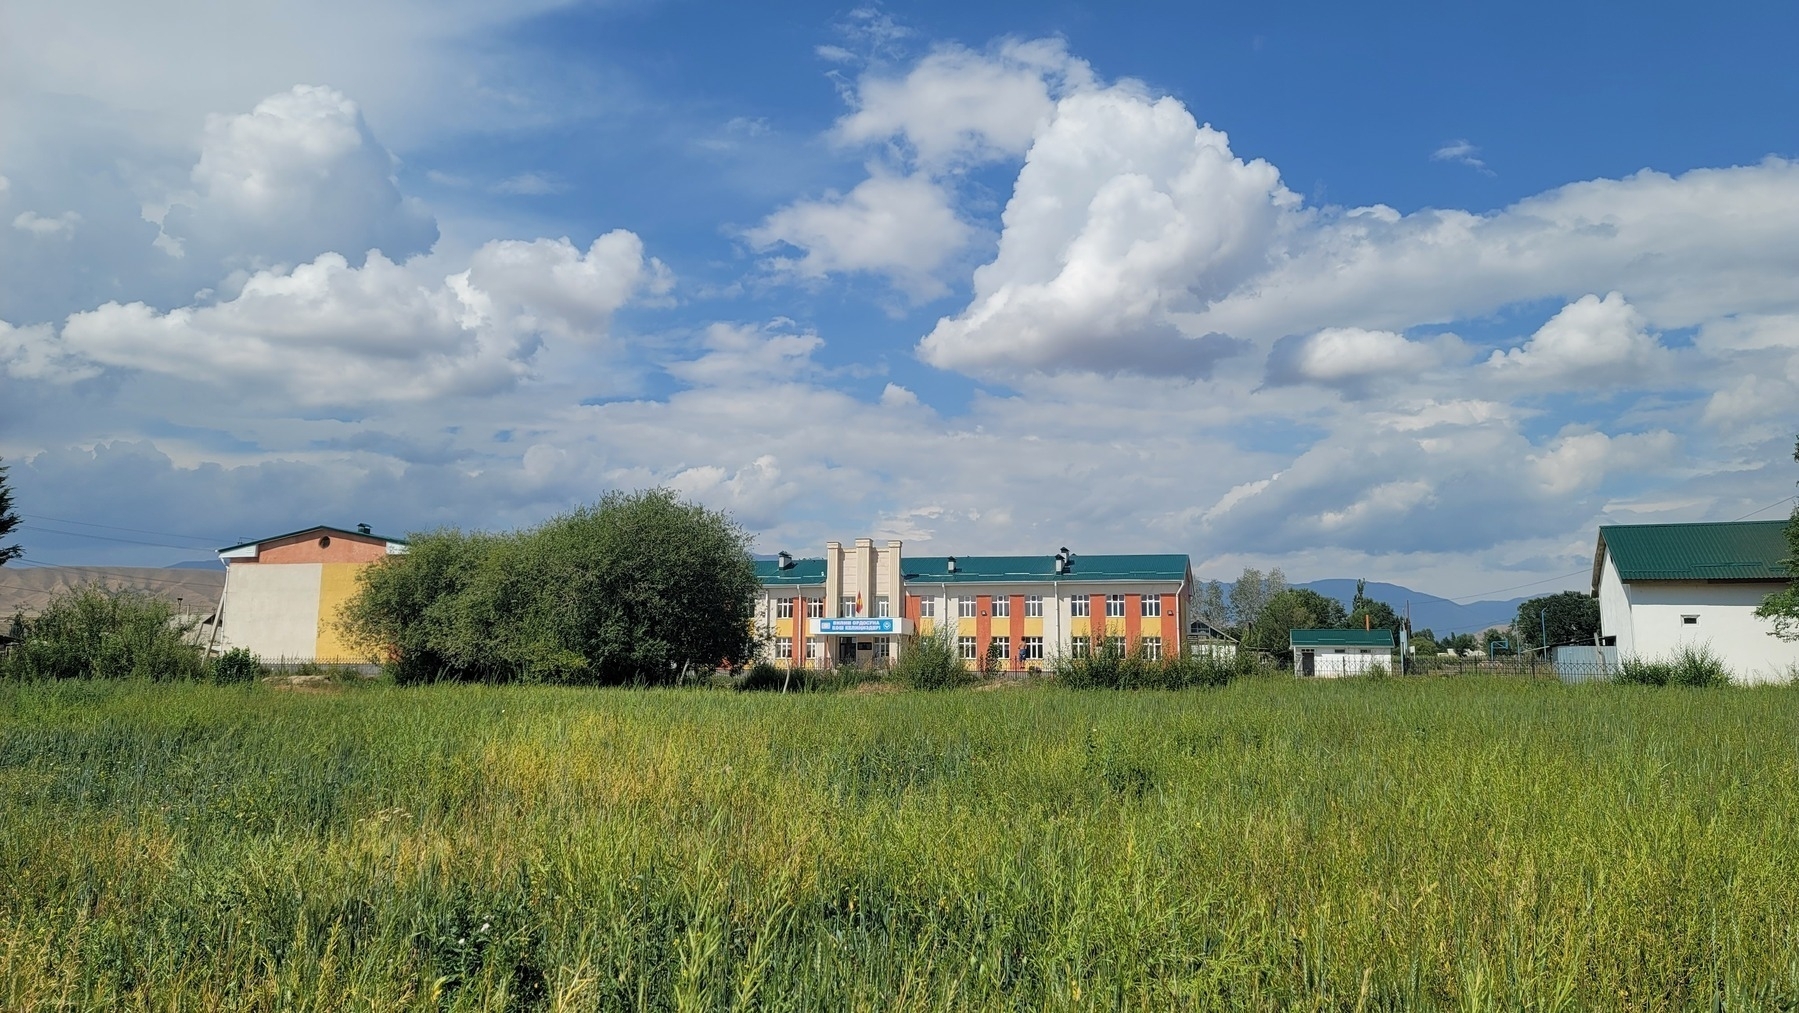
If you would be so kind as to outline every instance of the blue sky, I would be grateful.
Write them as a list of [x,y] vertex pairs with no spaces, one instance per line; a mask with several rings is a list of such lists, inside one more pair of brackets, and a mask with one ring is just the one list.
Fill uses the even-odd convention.
[[1791,5],[1741,4],[1671,12],[1573,4],[1256,5],[915,4],[902,6],[426,2],[131,6],[74,0],[10,7],[0,15],[0,445],[27,520],[27,559],[37,563],[166,563],[204,547],[320,522],[398,530],[526,525],[614,489],[663,484],[738,516],[768,552],[867,533],[902,537],[918,551],[1190,551],[1203,577],[1279,565],[1294,579],[1361,575],[1456,597],[1525,582],[1576,587],[1598,523],[1778,516],[1799,472],[1789,463],[1799,365],[1799,172]]

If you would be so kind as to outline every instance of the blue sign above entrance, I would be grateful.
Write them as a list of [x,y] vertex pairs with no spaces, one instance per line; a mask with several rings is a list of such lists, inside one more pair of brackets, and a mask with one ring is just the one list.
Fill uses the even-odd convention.
[[845,618],[824,618],[817,620],[817,631],[821,634],[879,634],[891,635],[898,632],[896,618]]

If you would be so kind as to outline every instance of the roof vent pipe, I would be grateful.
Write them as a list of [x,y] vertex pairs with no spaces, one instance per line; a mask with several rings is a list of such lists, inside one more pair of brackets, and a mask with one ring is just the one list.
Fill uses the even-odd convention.
[[1062,574],[1066,572],[1067,561],[1065,556],[1058,554],[1055,558],[1055,565],[1054,569],[1056,574]]
[[793,565],[793,557],[786,551],[780,551],[777,556],[777,569],[782,570],[792,569]]
[[953,555],[947,558],[947,572],[953,574],[958,573],[958,564],[956,559]]
[[360,534],[369,535],[373,532],[369,524],[363,523],[358,523],[355,527]]

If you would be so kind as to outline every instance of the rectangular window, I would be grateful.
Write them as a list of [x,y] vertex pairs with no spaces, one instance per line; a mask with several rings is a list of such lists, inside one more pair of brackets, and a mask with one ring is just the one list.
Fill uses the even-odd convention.
[[886,639],[875,640],[873,652],[876,659],[885,660],[891,657],[891,642]]
[[1090,617],[1090,598],[1084,595],[1070,598],[1070,616],[1075,617]]
[[957,642],[959,657],[963,660],[975,660],[977,656],[977,643],[975,637],[960,637]]
[[922,597],[919,601],[919,614],[920,618],[934,618],[936,599],[929,597]]
[[857,613],[857,598],[853,595],[840,596],[839,609],[838,616],[849,617],[854,617]]
[[1010,598],[1003,596],[997,596],[992,599],[992,609],[991,614],[995,617],[1010,617]]
[[964,596],[957,599],[958,609],[958,616],[961,618],[973,618],[976,614],[977,598],[970,596]]
[[822,598],[817,598],[813,599],[806,599],[806,616],[809,618],[822,618],[824,614],[824,603]]
[[793,641],[791,637],[780,637],[775,639],[774,646],[774,657],[778,659],[791,659],[793,647]]
[[805,644],[805,657],[809,660],[819,660],[822,654],[822,643],[821,638],[807,638]]
[[1160,661],[1162,657],[1162,641],[1160,637],[1143,637],[1141,641],[1144,657],[1151,661]]
[[1125,613],[1125,596],[1121,594],[1107,596],[1105,603],[1107,617],[1123,617]]
[[1077,658],[1084,658],[1089,656],[1091,652],[1090,643],[1090,638],[1082,636],[1071,637],[1070,652],[1071,656]]
[[1683,625],[1694,626],[1698,625],[1700,617],[1696,615],[1682,615],[1682,621]]
[[1024,608],[1024,615],[1028,618],[1041,618],[1043,614],[1043,597],[1039,595],[1029,595],[1025,597]]
[[891,608],[889,596],[877,596],[875,600],[875,616],[879,618],[887,618],[891,617]]
[[989,650],[993,656],[998,658],[1002,661],[1008,661],[1012,659],[1011,648],[1011,642],[1009,637],[992,637]]
[[1027,661],[1041,661],[1044,657],[1043,638],[1039,636],[1028,636],[1023,638],[1022,645],[1022,658]]
[[1144,595],[1141,599],[1141,617],[1160,617],[1162,613],[1162,603],[1160,597],[1155,595]]
[[777,600],[776,605],[776,615],[778,619],[789,619],[793,618],[793,598],[782,598]]
[[1114,637],[1108,637],[1106,641],[1106,647],[1109,653],[1122,657],[1126,651],[1125,638],[1116,636]]

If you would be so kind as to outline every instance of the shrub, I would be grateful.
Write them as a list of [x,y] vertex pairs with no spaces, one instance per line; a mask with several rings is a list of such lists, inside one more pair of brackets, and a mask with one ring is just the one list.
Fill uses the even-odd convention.
[[767,661],[757,661],[731,684],[740,691],[785,692],[832,692],[846,689],[878,679],[878,674],[872,669],[846,665],[825,669],[811,669],[796,667],[783,667]]
[[1224,685],[1243,675],[1252,674],[1257,666],[1256,658],[1241,651],[1228,658],[1178,654],[1151,661],[1141,650],[1125,653],[1107,645],[1084,657],[1058,656],[1051,663],[1051,677],[1057,684],[1076,689],[1178,689]]
[[1712,687],[1727,685],[1730,680],[1729,670],[1707,645],[1681,647],[1670,659],[1646,659],[1634,657],[1624,659],[1614,680],[1619,683],[1634,685]]
[[89,679],[138,678],[160,680],[203,678],[207,670],[200,647],[189,640],[200,618],[178,615],[173,604],[139,590],[112,591],[98,585],[85,585],[60,593],[36,616],[23,623],[23,637],[6,658],[6,673],[15,679]]
[[955,623],[945,621],[937,623],[931,633],[920,636],[902,647],[900,655],[890,670],[890,675],[896,682],[914,689],[933,690],[966,686],[976,681],[976,675],[959,655]]
[[253,681],[263,673],[263,668],[259,658],[246,648],[238,647],[226,651],[212,662],[212,679],[215,683],[224,684],[240,683]]

